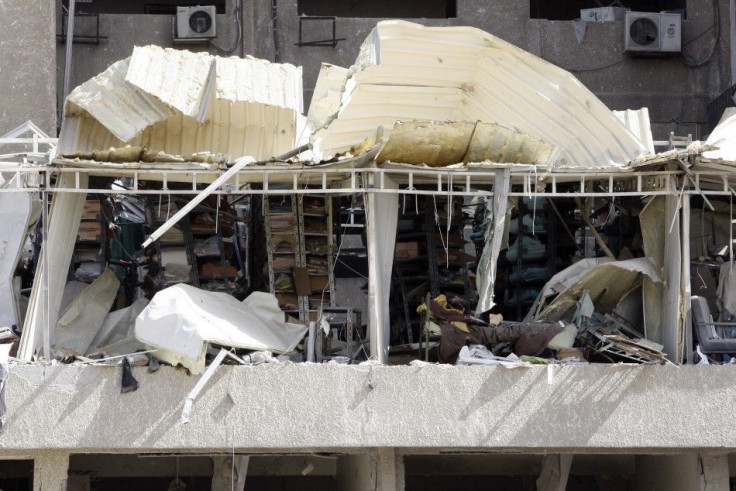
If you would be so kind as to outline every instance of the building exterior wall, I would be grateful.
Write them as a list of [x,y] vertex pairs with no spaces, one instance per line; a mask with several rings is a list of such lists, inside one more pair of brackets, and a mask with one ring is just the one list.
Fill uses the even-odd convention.
[[0,73],[0,87],[2,91],[0,102],[0,136],[30,119],[51,136],[56,136],[55,72],[56,61],[54,31],[55,27],[53,3],[49,1],[5,0],[0,3]]

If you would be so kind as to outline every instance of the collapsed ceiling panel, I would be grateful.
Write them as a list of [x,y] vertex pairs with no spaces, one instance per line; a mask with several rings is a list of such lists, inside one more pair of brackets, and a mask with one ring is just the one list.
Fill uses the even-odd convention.
[[464,27],[427,27],[403,21],[385,21],[379,23],[363,45],[355,65],[349,71],[338,111],[331,122],[312,136],[316,158],[328,159],[372,137],[380,125],[388,133],[397,121],[459,121],[496,123],[561,148],[561,157],[557,167],[584,168],[604,168],[621,167],[647,150],[643,143],[621,123],[612,112],[571,74],[527,52],[476,28]]
[[215,58],[207,53],[195,53],[183,50],[167,49],[152,45],[145,47],[135,47],[129,63],[129,67],[124,80],[144,92],[154,96],[173,109],[182,114],[202,121],[208,100],[208,96],[212,89],[214,81],[213,72]]
[[74,89],[67,98],[66,103],[65,118],[83,117],[87,116],[99,122],[112,135],[121,141],[129,141],[147,127],[174,114],[172,109],[154,96],[139,90],[127,83],[125,78],[130,62],[130,58],[114,63],[105,71]]
[[195,153],[206,152],[226,154],[232,159],[247,155],[259,159],[267,159],[286,152],[297,146],[302,107],[302,68],[287,64],[276,64],[252,58],[223,58],[152,46],[136,48],[130,58],[115,63],[107,70],[74,90],[67,100],[67,110],[60,137],[60,154],[66,155],[128,145],[147,146],[158,151],[187,158]]

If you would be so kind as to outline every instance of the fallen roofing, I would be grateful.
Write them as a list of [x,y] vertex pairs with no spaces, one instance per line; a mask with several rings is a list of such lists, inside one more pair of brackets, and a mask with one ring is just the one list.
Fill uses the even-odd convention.
[[114,63],[104,72],[79,86],[69,95],[59,143],[60,153],[90,152],[128,144],[155,148],[167,153],[185,156],[204,151],[226,154],[233,158],[249,154],[257,159],[266,159],[295,148],[302,122],[302,68],[287,64],[275,64],[252,58],[221,58],[202,53],[148,46],[135,48],[131,57]]
[[736,108],[727,108],[718,124],[713,130],[707,139],[705,145],[716,149],[704,151],[700,161],[707,162],[719,163],[733,166],[736,165]]
[[328,159],[376,136],[381,127],[387,135],[398,121],[456,121],[496,123],[560,148],[562,155],[557,167],[585,169],[620,168],[646,151],[645,145],[620,122],[612,112],[571,74],[527,52],[476,28],[464,27],[427,27],[403,21],[380,21],[362,45],[356,64],[348,71],[339,109],[328,124],[312,136],[315,159]]

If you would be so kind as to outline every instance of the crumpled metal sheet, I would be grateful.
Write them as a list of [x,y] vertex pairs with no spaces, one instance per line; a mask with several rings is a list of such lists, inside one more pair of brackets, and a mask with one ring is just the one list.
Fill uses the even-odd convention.
[[298,128],[303,123],[302,69],[288,64],[276,64],[252,58],[222,58],[203,53],[147,46],[136,47],[131,57],[113,64],[104,72],[74,89],[65,102],[66,112],[59,141],[59,154],[68,154],[121,147],[127,144],[151,147],[169,154],[186,156],[205,151],[229,155],[233,158],[248,155],[260,160],[276,156],[295,148],[299,135]]
[[658,283],[663,281],[661,276],[653,261],[649,258],[639,258],[629,260],[608,262],[597,266],[589,270],[571,286],[562,292],[537,316],[537,320],[550,321],[569,320],[575,309],[577,303],[583,294],[587,292],[592,300],[598,312],[605,313],[612,311],[623,297],[635,287],[641,284],[642,278],[645,276]]
[[341,104],[330,124],[312,136],[316,160],[326,159],[343,152],[376,134],[376,129],[383,126],[386,137],[397,121],[455,121],[496,123],[560,148],[562,153],[558,167],[581,169],[621,168],[646,151],[644,145],[613,114],[600,100],[568,72],[511,44],[481,30],[469,27],[429,27],[403,21],[391,20],[379,22],[364,43],[354,65],[350,69],[341,96]]

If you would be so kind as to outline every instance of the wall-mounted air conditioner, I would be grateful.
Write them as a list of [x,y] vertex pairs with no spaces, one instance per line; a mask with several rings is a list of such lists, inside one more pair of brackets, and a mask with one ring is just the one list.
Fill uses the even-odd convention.
[[191,41],[206,40],[216,37],[216,10],[215,6],[196,6],[194,7],[177,7],[177,12],[175,20],[175,31],[174,36],[175,40],[184,41]]
[[627,52],[654,53],[681,52],[681,15],[677,13],[626,12],[625,18],[624,47]]

